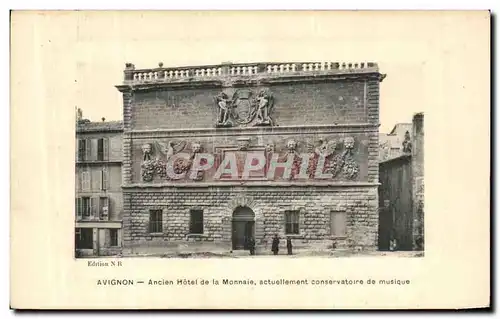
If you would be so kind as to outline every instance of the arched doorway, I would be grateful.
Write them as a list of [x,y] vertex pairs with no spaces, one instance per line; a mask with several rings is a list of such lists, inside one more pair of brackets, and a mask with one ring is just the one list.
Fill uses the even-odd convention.
[[255,215],[253,211],[249,207],[245,206],[240,206],[235,209],[233,213],[232,226],[232,247],[234,250],[241,249],[248,249],[248,243],[249,239],[254,237]]

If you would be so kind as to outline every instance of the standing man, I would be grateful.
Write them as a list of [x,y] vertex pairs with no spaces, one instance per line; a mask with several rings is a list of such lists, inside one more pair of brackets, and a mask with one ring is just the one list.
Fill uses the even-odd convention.
[[288,255],[292,255],[292,242],[290,237],[287,237],[287,247]]
[[277,234],[275,234],[275,235],[272,242],[272,250],[274,255],[278,255],[279,247],[279,238]]
[[250,255],[255,255],[255,239],[252,237],[251,236],[248,243],[249,245]]

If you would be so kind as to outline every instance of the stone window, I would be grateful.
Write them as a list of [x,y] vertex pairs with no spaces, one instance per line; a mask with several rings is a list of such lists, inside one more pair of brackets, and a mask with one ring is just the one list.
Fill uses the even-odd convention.
[[118,246],[118,230],[116,229],[109,229],[110,239],[110,246],[114,247]]
[[85,139],[79,139],[78,142],[78,161],[82,161],[81,162],[88,160],[90,156],[90,147],[91,145],[90,141],[89,141]]
[[196,209],[192,209],[191,211],[190,209],[190,234],[203,234],[203,210]]
[[154,209],[156,210],[150,210],[149,213],[149,232],[152,233],[161,233],[163,232],[162,228],[163,224],[162,217],[162,210]]
[[85,170],[81,172],[81,190],[84,191],[88,191],[91,189],[90,172],[89,173],[88,169],[83,169]]
[[93,229],[91,228],[76,228],[75,231],[75,245],[76,249],[93,249]]
[[108,139],[106,138],[99,138],[97,141],[97,160],[99,161],[103,161],[108,160]]
[[288,210],[290,211],[285,211],[285,234],[299,234],[299,211],[297,210]]
[[99,212],[100,218],[104,220],[108,220],[109,212],[109,198],[107,197],[100,197],[99,200]]
[[331,211],[330,214],[330,232],[331,236],[336,237],[346,237],[346,212],[344,211]]
[[77,198],[77,208],[76,206],[77,215],[80,219],[83,215],[83,217],[86,218],[90,217],[91,211],[91,198],[89,197],[80,197],[82,198]]

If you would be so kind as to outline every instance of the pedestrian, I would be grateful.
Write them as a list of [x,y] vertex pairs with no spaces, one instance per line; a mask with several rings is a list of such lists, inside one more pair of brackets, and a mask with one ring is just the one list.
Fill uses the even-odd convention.
[[252,236],[249,241],[249,245],[250,255],[255,255],[255,240]]
[[290,237],[287,237],[287,247],[288,255],[292,255],[292,241]]
[[278,255],[279,247],[279,242],[280,242],[279,238],[277,234],[275,234],[275,235],[272,242],[272,250],[274,255]]

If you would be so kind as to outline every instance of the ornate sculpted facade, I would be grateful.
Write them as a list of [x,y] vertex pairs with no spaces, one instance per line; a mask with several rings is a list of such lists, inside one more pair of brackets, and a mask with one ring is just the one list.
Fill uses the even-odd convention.
[[377,241],[378,130],[379,86],[384,77],[374,63],[329,63],[231,64],[197,67],[138,69],[132,64],[127,64],[123,84],[116,87],[124,94],[124,139],[123,192],[125,207],[123,228],[124,254],[140,253],[148,247],[167,251],[173,245],[209,250],[215,247],[225,247],[229,250],[245,249],[249,239],[254,238],[258,251],[267,252],[270,239],[276,234],[293,238],[298,249],[338,247],[344,249],[375,249]]

